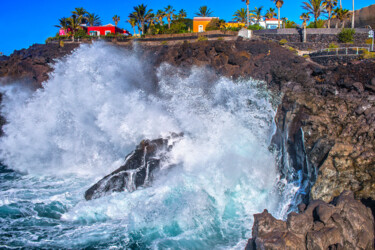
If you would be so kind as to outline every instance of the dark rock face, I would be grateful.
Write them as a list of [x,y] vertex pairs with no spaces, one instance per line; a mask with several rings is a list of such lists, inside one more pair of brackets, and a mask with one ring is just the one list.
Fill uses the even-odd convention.
[[7,77],[2,80],[6,83],[11,82],[16,80],[21,81],[25,81],[33,84],[35,88],[41,87],[42,82],[48,79],[48,73],[52,70],[49,64],[54,62],[55,59],[62,57],[66,55],[79,46],[79,44],[65,44],[64,48],[56,44],[36,44],[26,49],[16,51],[9,57],[4,57],[0,58],[0,77]]
[[289,214],[286,222],[276,219],[265,209],[263,213],[254,215],[254,224],[252,234],[252,238],[248,242],[246,249],[373,249],[374,229],[374,225],[373,216],[370,209],[366,207],[360,202],[356,200],[351,192],[344,192],[331,203],[328,204],[320,200],[313,201],[308,205],[306,209],[297,214],[293,212]]
[[171,136],[165,139],[162,138],[154,140],[145,140],[140,143],[135,150],[126,157],[125,164],[110,174],[106,176],[90,188],[85,193],[85,199],[88,200],[99,198],[103,196],[108,195],[114,192],[121,192],[127,190],[131,192],[135,191],[139,186],[146,186],[150,184],[153,178],[153,172],[160,168],[160,162],[167,157],[167,153],[171,150],[175,142],[183,136],[182,134],[172,134]]
[[[305,197],[305,203],[310,199],[321,199],[328,202],[345,190],[352,190],[357,199],[375,198],[374,150],[375,120],[375,89],[371,81],[375,76],[375,61],[364,61],[330,68],[310,67],[310,76],[314,80],[312,84],[308,81],[304,84],[280,81],[280,88],[285,94],[281,105],[278,110],[276,118],[278,129],[275,139],[275,143],[288,161],[282,161],[289,163],[296,171],[302,171],[306,186],[311,185],[305,190],[310,190],[310,197]],[[288,169],[286,163],[281,169]]]

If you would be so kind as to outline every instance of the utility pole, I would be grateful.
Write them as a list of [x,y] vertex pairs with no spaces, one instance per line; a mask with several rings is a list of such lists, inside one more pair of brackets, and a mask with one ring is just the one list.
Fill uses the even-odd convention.
[[352,18],[352,29],[356,28],[355,27],[355,13],[354,0],[352,0],[353,9]]

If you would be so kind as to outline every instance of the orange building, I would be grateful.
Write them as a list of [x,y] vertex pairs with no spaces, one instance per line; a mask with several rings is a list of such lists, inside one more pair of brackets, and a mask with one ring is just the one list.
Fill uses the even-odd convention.
[[208,23],[213,19],[219,17],[194,17],[193,22],[193,32],[204,32]]

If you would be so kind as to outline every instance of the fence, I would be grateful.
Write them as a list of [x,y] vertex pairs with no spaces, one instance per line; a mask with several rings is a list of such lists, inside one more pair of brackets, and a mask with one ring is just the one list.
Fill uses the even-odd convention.
[[339,56],[355,56],[363,54],[365,50],[369,52],[370,52],[370,47],[347,47],[343,48],[331,48],[321,49],[321,50],[310,53],[311,52],[308,53],[310,57],[320,57]]

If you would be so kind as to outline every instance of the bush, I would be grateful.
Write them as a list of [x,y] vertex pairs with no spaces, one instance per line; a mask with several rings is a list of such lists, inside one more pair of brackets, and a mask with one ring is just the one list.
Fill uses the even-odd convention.
[[207,31],[217,30],[224,29],[225,27],[225,21],[221,19],[217,18],[213,18],[207,25],[205,29]]
[[77,38],[88,38],[89,36],[86,32],[85,30],[80,29],[76,31],[74,37]]
[[253,24],[255,25],[249,25],[248,28],[250,30],[263,30],[264,29],[261,25],[257,24]]
[[241,30],[242,27],[226,27],[226,30],[233,31],[237,31]]
[[367,38],[369,39],[366,39],[365,43],[368,44],[372,44],[372,38]]
[[329,44],[329,48],[332,49],[338,48],[340,47],[336,44],[332,42],[332,43]]
[[203,36],[199,36],[198,39],[198,41],[206,41],[209,39],[207,37]]
[[344,43],[348,43],[353,42],[354,38],[355,30],[353,29],[345,29],[345,28],[338,34],[338,38],[340,42]]
[[363,59],[375,59],[375,52],[369,52],[368,50],[364,49],[363,48],[363,53],[361,57]]
[[289,42],[285,39],[281,39],[279,42],[280,45],[284,45]]
[[185,23],[181,22],[173,22],[170,29],[165,31],[165,33],[170,34],[182,33],[186,33],[187,31],[187,27]]
[[224,41],[224,38],[222,37],[220,37],[216,40],[220,41]]
[[168,42],[167,41],[163,41],[162,40],[161,45],[168,45]]
[[319,19],[320,20],[310,22],[308,26],[306,27],[309,28],[324,28],[325,24],[325,20]]
[[287,20],[285,24],[285,28],[296,28],[299,26],[293,21]]

